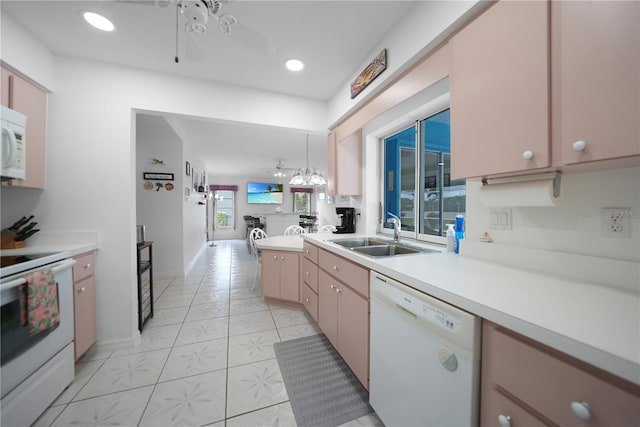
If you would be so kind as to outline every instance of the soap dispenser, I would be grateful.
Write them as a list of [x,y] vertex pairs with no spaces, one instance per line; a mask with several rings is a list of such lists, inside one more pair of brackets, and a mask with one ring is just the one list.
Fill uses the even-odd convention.
[[454,223],[449,223],[451,224],[447,224],[446,237],[446,244],[447,250],[448,252],[452,252],[455,250],[456,242],[454,227]]
[[464,222],[464,216],[462,215],[456,215],[455,220],[456,218],[455,233],[455,254],[459,253],[460,240],[464,239],[464,230],[463,226]]

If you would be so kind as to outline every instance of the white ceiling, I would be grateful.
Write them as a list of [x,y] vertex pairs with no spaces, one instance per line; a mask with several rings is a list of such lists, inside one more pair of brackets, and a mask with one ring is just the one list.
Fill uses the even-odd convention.
[[[412,6],[413,1],[304,1],[250,1],[236,0],[223,5],[224,11],[232,14],[243,23],[270,38],[276,49],[270,54],[254,52],[235,39],[220,32],[212,18],[197,58],[185,51],[184,19],[179,15],[179,63],[174,62],[176,47],[176,6],[158,7],[151,0],[146,5],[125,1],[21,1],[1,0],[2,11],[32,34],[55,54],[89,59],[143,69],[227,83],[326,101],[347,81],[351,79],[371,54],[371,50]],[[288,166],[299,167],[305,164],[304,132],[217,122],[175,118],[197,147],[205,160],[207,170],[218,175],[249,175],[253,172],[272,168],[279,158]],[[103,14],[114,22],[117,31],[107,34],[89,27],[81,18],[82,10],[92,10]],[[326,136],[310,135],[310,161],[326,168]],[[301,58],[307,66],[301,73],[294,74],[284,69],[284,60],[291,57]],[[210,144],[213,140],[225,143]]]

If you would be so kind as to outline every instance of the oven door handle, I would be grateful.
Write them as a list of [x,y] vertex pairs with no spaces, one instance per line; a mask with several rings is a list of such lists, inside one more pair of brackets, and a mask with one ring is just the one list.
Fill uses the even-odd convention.
[[[23,284],[27,282],[26,276],[24,276],[1,284],[0,287],[1,291],[6,291]],[[47,266],[49,268],[55,273],[70,267],[74,265],[76,261],[73,259],[67,259],[60,262],[53,267]],[[42,268],[30,271],[30,273],[34,271],[45,270]]]

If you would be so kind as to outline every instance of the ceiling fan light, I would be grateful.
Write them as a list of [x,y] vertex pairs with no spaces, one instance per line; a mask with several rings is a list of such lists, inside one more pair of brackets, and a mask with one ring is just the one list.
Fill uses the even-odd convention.
[[109,32],[114,30],[114,24],[110,20],[103,16],[95,12],[85,11],[83,13],[83,17],[87,23],[98,29],[102,31]]
[[287,60],[285,64],[288,70],[293,71],[295,72],[300,71],[304,68],[304,64],[301,60],[293,58],[288,60]]

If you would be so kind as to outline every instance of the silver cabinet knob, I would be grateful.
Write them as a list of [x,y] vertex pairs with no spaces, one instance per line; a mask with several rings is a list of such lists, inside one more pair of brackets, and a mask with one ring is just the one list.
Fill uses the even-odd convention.
[[307,249],[305,250],[306,254],[309,254],[311,252]]
[[331,284],[330,287],[332,289],[336,289],[336,285],[335,284]]
[[278,258],[277,255],[274,255],[273,258],[275,260],[279,259]]
[[502,414],[501,414],[499,415],[498,416],[498,421],[501,427],[511,427],[511,418],[510,416],[506,416]]
[[310,302],[309,298],[306,298],[305,302],[306,300],[306,303],[308,303]]
[[339,270],[339,266],[338,265],[334,265],[333,268],[336,272],[337,271]]
[[529,150],[527,150],[523,152],[522,157],[525,160],[529,160],[533,159],[534,155],[533,151]]
[[341,294],[343,290],[339,288],[337,288],[336,291],[337,294]]
[[84,265],[83,268],[86,269],[90,268],[92,266],[90,265],[92,264],[88,263]]
[[308,272],[305,273],[308,278],[310,276],[310,272],[306,271]]
[[281,260],[285,260],[285,256],[281,256]]
[[572,147],[573,151],[580,152],[585,150],[587,144],[586,143],[584,140],[578,140],[572,144]]
[[80,293],[85,292],[86,290],[86,288],[84,287],[80,287],[82,288],[79,288],[77,292]]
[[573,412],[577,417],[585,421],[590,420],[592,416],[591,411],[589,405],[585,402],[572,401],[570,405]]

